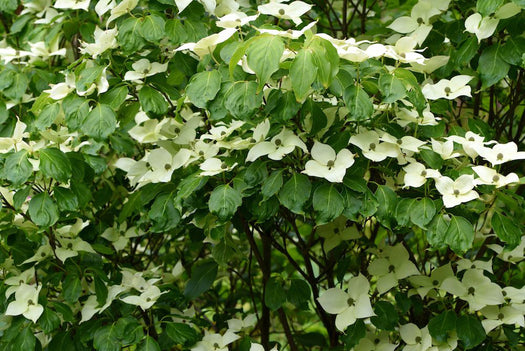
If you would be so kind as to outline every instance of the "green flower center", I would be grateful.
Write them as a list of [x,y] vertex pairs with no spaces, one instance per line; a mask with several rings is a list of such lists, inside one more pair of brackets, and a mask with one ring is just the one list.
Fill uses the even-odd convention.
[[497,160],[502,160],[504,156],[502,153],[498,153],[496,157],[497,157]]
[[34,305],[34,303],[32,299],[29,299],[27,302],[28,305]]
[[228,168],[227,164],[223,162],[221,165],[221,169],[227,169]]
[[494,175],[492,179],[494,183],[495,182],[497,182],[501,179],[500,178],[498,175]]
[[170,170],[171,169],[171,165],[169,164],[165,164],[164,168],[166,169],[164,170]]
[[472,142],[475,141],[474,137],[470,137],[468,140]]
[[376,144],[375,143],[371,143],[369,146],[370,151],[371,150],[375,150],[376,148]]
[[276,146],[280,146],[282,144],[282,140],[278,138],[276,139],[275,139],[274,143]]
[[417,23],[420,24],[424,23],[424,20],[420,17],[418,18],[417,19]]
[[353,306],[355,304],[355,300],[352,298],[348,298],[347,302],[348,306]]
[[445,87],[444,91],[447,97],[448,96],[450,96],[448,95],[452,92],[451,91],[450,87]]
[[390,272],[394,272],[395,268],[395,266],[394,265],[390,265],[388,268],[389,273]]
[[458,196],[460,193],[461,192],[457,189],[455,189],[453,193],[454,193],[454,195]]
[[428,171],[424,170],[421,172],[421,176],[426,177],[427,176],[427,172]]
[[473,287],[469,287],[468,290],[468,294],[470,295],[474,295],[475,291],[475,288]]
[[422,339],[420,336],[418,336],[415,338],[415,342],[417,343],[421,343]]
[[438,286],[439,285],[439,281],[437,280],[433,280],[432,284],[434,285],[432,286]]
[[504,316],[505,317],[503,313],[499,313],[497,317],[499,320],[503,320]]
[[278,13],[280,13],[278,14],[282,16],[285,15],[285,10],[283,9],[279,9]]
[[333,160],[329,160],[327,163],[327,167],[330,168],[332,168],[334,166],[334,162]]

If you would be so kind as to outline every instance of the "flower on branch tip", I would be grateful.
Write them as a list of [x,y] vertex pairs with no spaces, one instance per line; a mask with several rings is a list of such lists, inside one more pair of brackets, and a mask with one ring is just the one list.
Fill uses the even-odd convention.
[[269,3],[258,6],[258,11],[262,14],[271,15],[278,18],[291,20],[297,25],[302,23],[300,16],[308,12],[313,6],[302,1],[293,1],[289,4],[285,4],[285,2],[289,2],[289,0],[270,0]]
[[505,163],[511,161],[525,159],[525,151],[518,151],[517,144],[513,142],[509,142],[504,144],[495,144],[492,148],[484,147],[478,149],[478,154],[493,165],[493,166]]
[[334,150],[331,146],[316,141],[311,149],[311,153],[313,160],[309,160],[306,164],[305,169],[301,172],[310,176],[325,178],[327,180],[331,182],[342,182],[346,173],[346,169],[353,165],[354,161],[354,155],[347,149],[342,149],[336,154]]
[[366,130],[354,135],[349,139],[349,143],[354,145],[358,147],[362,150],[363,156],[373,161],[378,162],[383,160],[389,157],[397,157],[398,153],[396,149],[389,143],[380,143],[380,138],[378,133],[374,131],[370,130]]
[[407,345],[402,349],[405,351],[426,351],[430,349],[432,345],[432,338],[428,330],[428,326],[421,329],[412,323],[408,323],[400,326],[399,331],[401,338]]
[[514,183],[519,183],[519,176],[515,173],[511,173],[505,176],[505,175],[500,174],[495,170],[485,166],[476,166],[471,168],[480,177],[474,180],[476,185],[482,184],[487,185],[494,185],[498,188]]
[[320,237],[324,238],[323,245],[324,250],[328,252],[335,248],[343,241],[355,239],[359,239],[360,235],[355,223],[348,221],[344,216],[340,216],[332,222],[319,226],[317,231]]
[[481,322],[486,333],[488,333],[492,330],[499,326],[504,324],[513,326],[517,325],[522,328],[525,327],[525,323],[524,312],[512,306],[486,306],[480,310],[481,314],[486,318]]
[[337,328],[341,331],[345,331],[347,327],[355,323],[357,319],[367,318],[375,315],[372,309],[369,296],[370,285],[367,279],[361,273],[358,276],[351,278],[348,284],[348,288],[346,292],[339,288],[331,288],[322,293],[318,299],[319,302],[325,311],[331,314],[337,314],[335,323]]
[[54,7],[60,9],[76,9],[76,10],[80,9],[86,11],[88,11],[89,6],[91,0],[57,0],[53,6]]
[[473,189],[475,185],[473,175],[463,174],[455,180],[445,176],[440,177],[435,179],[436,188],[443,197],[443,202],[445,207],[448,208],[454,207],[462,203],[468,202],[473,200],[479,198],[479,194],[475,191]]
[[404,180],[404,187],[413,187],[417,188],[425,184],[427,179],[431,178],[435,179],[441,177],[441,173],[437,170],[427,168],[422,164],[417,162],[413,162],[404,167],[403,170],[405,171]]
[[126,72],[124,76],[124,80],[135,80],[139,81],[147,77],[152,76],[158,73],[164,72],[167,70],[168,64],[167,62],[163,64],[156,62],[151,62],[147,59],[144,58],[137,61],[132,64],[133,71]]
[[35,324],[39,318],[44,310],[43,306],[38,303],[38,296],[42,286],[30,285],[22,283],[17,289],[15,293],[15,301],[12,301],[7,307],[5,314],[9,316],[13,316],[22,315],[26,318],[32,320]]
[[472,76],[464,75],[459,75],[454,77],[450,80],[446,79],[441,79],[438,83],[434,84],[426,84],[422,89],[423,94],[427,99],[434,100],[438,99],[443,98],[451,100],[455,99],[460,96],[466,96],[471,97],[471,88],[468,84],[473,78]]
[[306,154],[308,151],[304,142],[290,130],[283,128],[281,132],[273,137],[270,141],[263,141],[256,144],[249,150],[246,160],[248,162],[252,162],[262,156],[266,155],[273,160],[280,160],[289,153],[293,152],[296,147],[301,148]]

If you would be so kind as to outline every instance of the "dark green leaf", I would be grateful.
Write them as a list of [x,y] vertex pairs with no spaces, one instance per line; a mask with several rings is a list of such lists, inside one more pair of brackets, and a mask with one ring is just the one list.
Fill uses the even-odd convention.
[[257,94],[257,83],[250,81],[241,81],[239,82],[235,82],[228,90],[225,95],[224,106],[234,117],[243,120],[247,120],[253,114],[255,110],[261,106],[263,99],[263,94],[261,93]]
[[105,139],[111,134],[115,131],[117,122],[116,116],[112,109],[107,105],[101,104],[97,104],[97,106],[90,111],[84,120],[80,128],[85,134],[96,139]]
[[264,297],[265,305],[273,311],[279,309],[286,300],[286,294],[280,281],[273,276],[266,284]]
[[491,222],[494,230],[496,234],[503,242],[507,243],[507,247],[511,249],[517,246],[521,241],[522,231],[514,220],[497,212],[493,216]]
[[161,351],[161,349],[157,341],[150,336],[148,335],[138,346],[135,351]]
[[267,199],[276,194],[281,188],[283,184],[282,174],[283,170],[278,170],[273,172],[270,176],[265,179],[261,187],[261,193],[265,199]]
[[22,150],[12,154],[8,156],[4,164],[2,172],[2,176],[11,182],[16,186],[22,184],[27,181],[32,174],[33,168],[31,164],[28,159],[28,154],[26,150]]
[[37,117],[34,124],[37,129],[42,130],[47,128],[52,125],[55,120],[58,116],[60,111],[60,105],[58,102],[45,106]]
[[503,60],[501,56],[502,47],[500,43],[498,43],[484,49],[479,59],[478,68],[478,72],[480,73],[482,82],[485,88],[492,86],[498,82],[506,76],[508,72],[510,67],[508,63]]
[[276,72],[279,68],[279,63],[285,48],[282,40],[279,36],[267,35],[258,37],[251,41],[246,51],[247,62],[249,67],[255,72],[259,81],[257,92],[258,93],[262,90],[263,86],[268,82],[272,74]]
[[164,96],[160,92],[155,89],[148,86],[143,86],[138,95],[140,103],[144,111],[159,115],[165,114],[169,110],[169,105]]
[[164,18],[158,15],[153,14],[147,16],[143,18],[142,22],[140,25],[140,34],[147,40],[153,42],[158,41],[165,36],[165,22]]
[[31,219],[36,225],[43,227],[48,227],[56,223],[59,219],[59,215],[57,207],[54,202],[46,192],[42,192],[34,196],[31,200],[29,204],[28,212]]
[[414,205],[410,208],[410,218],[412,222],[423,229],[426,229],[426,225],[430,222],[436,213],[435,203],[429,198],[423,198],[423,199],[415,201]]
[[385,301],[378,301],[374,306],[374,311],[376,316],[371,317],[371,321],[377,328],[387,330],[393,330],[397,325],[399,317],[396,311],[394,306],[390,303]]
[[80,296],[82,292],[82,287],[80,278],[74,274],[68,274],[62,284],[63,290],[62,292],[65,300],[72,303],[77,301]]
[[285,207],[289,209],[293,212],[298,214],[303,213],[303,207],[306,202],[310,197],[311,188],[311,184],[307,176],[300,174],[296,173],[286,182],[282,188],[279,193],[279,200]]
[[212,285],[217,275],[218,269],[218,265],[212,260],[201,261],[195,265],[192,270],[190,279],[187,283],[184,291],[184,295],[190,300],[197,297],[209,289]]
[[358,121],[367,119],[371,117],[373,112],[373,106],[372,102],[367,94],[361,86],[349,85],[344,91],[343,95],[343,99],[349,111],[349,114],[352,119]]
[[185,344],[187,341],[190,345],[198,339],[197,331],[196,333],[195,329],[188,325],[183,323],[167,323],[165,331],[169,337],[171,339],[177,344]]
[[194,105],[201,108],[205,108],[207,102],[215,98],[220,89],[221,83],[221,74],[216,70],[212,70],[210,71],[206,71],[195,74],[191,79],[186,89],[186,95]]
[[457,335],[459,339],[464,343],[466,349],[471,349],[478,345],[485,339],[486,335],[485,331],[480,321],[476,317],[469,315],[465,315],[457,318],[456,329]]
[[472,247],[474,236],[474,230],[472,225],[469,221],[462,217],[457,216],[453,216],[450,222],[444,238],[446,244],[448,244],[453,251],[457,253],[463,253]]
[[309,301],[311,296],[311,291],[310,287],[307,282],[301,279],[292,279],[291,282],[290,287],[287,293],[287,300],[292,303],[298,307],[300,307]]
[[163,194],[157,197],[148,213],[148,217],[152,220],[153,224],[151,231],[155,233],[164,232],[174,228],[177,226],[181,218],[181,214],[175,207],[174,199],[172,193],[168,194]]
[[402,98],[406,95],[407,90],[405,86],[402,81],[392,74],[386,73],[382,73],[379,78],[379,87],[383,96],[382,103],[392,103]]
[[344,209],[344,200],[333,184],[323,184],[316,189],[314,193],[312,202],[314,210],[317,212],[316,223],[319,225],[331,222],[341,214]]
[[431,319],[428,324],[428,329],[432,337],[440,343],[444,342],[450,337],[449,332],[456,330],[456,314],[451,310],[447,310],[436,316]]
[[233,188],[228,185],[221,185],[214,189],[210,196],[209,205],[209,211],[217,215],[220,219],[225,221],[230,219],[234,215],[238,208],[242,203],[242,198],[241,193],[237,190]]
[[357,345],[362,338],[366,336],[366,326],[362,319],[358,319],[353,325],[351,325],[346,329],[345,334],[342,338],[343,341],[347,350],[351,350],[355,346]]
[[45,176],[52,178],[58,181],[63,183],[67,183],[72,174],[72,170],[70,161],[63,152],[56,148],[48,148],[40,150],[40,169]]
[[311,49],[303,49],[298,52],[291,65],[289,74],[292,84],[292,88],[298,102],[303,102],[309,94],[312,83],[315,81],[317,74],[317,68],[315,64],[313,54]]

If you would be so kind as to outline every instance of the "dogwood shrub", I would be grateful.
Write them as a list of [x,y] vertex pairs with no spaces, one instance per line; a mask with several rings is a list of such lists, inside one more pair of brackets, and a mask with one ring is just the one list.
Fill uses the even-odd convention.
[[525,255],[523,177],[525,110],[525,49],[523,0],[394,1],[116,0],[0,0],[0,194],[0,350],[199,350],[419,350],[522,350],[525,343]]

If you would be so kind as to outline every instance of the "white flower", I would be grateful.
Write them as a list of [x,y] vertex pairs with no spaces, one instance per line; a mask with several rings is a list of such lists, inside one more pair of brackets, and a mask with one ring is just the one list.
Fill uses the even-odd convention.
[[385,56],[404,63],[409,63],[416,62],[422,64],[426,58],[418,52],[419,50],[414,50],[418,43],[416,39],[411,37],[403,37],[398,40],[394,46],[387,46],[387,49],[384,55]]
[[504,303],[504,298],[500,286],[492,282],[488,277],[484,276],[483,271],[478,269],[471,270],[467,270],[463,276],[461,282],[455,277],[446,278],[441,285],[441,288],[449,293],[458,297],[463,300],[467,301],[471,310],[477,311],[488,305],[498,305]]
[[224,172],[232,170],[237,164],[237,163],[234,164],[230,166],[226,163],[217,158],[210,158],[201,163],[200,168],[203,171],[199,174],[202,176],[211,176]]
[[422,111],[421,117],[416,109],[411,109],[401,108],[396,111],[396,117],[398,118],[397,123],[404,127],[410,123],[415,123],[419,125],[437,125],[440,118],[434,116],[434,115],[430,110],[430,105],[426,105],[428,106]]
[[338,288],[331,288],[322,293],[318,300],[325,311],[331,314],[337,314],[335,324],[339,330],[344,332],[347,327],[355,323],[357,319],[367,318],[375,315],[372,309],[369,296],[369,291],[370,285],[367,279],[361,273],[358,276],[351,278],[348,284],[347,293]]
[[87,12],[90,4],[90,0],[57,0],[54,5],[55,8],[62,9],[81,9]]
[[407,34],[411,33],[410,36],[414,38],[420,46],[422,44],[432,29],[432,25],[430,23],[430,18],[441,13],[441,10],[435,7],[434,2],[427,0],[421,0],[412,8],[410,16],[406,16],[400,17],[393,21],[388,27],[399,33]]
[[217,27],[224,28],[232,28],[241,27],[257,19],[258,14],[252,16],[248,16],[242,12],[233,12],[221,17],[216,23]]
[[26,124],[17,119],[13,133],[12,137],[0,137],[0,152],[5,153],[9,151],[14,148],[15,149],[25,148],[29,146],[22,140],[29,137],[29,133],[25,131],[27,127]]
[[84,53],[91,55],[94,59],[107,50],[112,49],[118,47],[118,43],[116,37],[118,33],[117,27],[103,31],[97,26],[94,32],[94,37],[95,43],[90,43],[82,42],[82,46],[79,50]]
[[303,141],[291,131],[285,128],[283,128],[281,132],[272,138],[270,142],[264,141],[255,144],[249,151],[246,160],[248,162],[252,162],[261,156],[268,155],[269,158],[273,160],[281,160],[286,155],[292,152],[297,147],[301,148],[306,153],[308,152],[307,148]]
[[110,306],[114,299],[121,293],[127,290],[127,288],[120,285],[114,285],[107,287],[108,292],[104,306],[99,306],[96,295],[90,295],[84,304],[82,308],[81,313],[82,317],[80,323],[90,320],[96,313],[100,313]]
[[448,177],[444,176],[435,179],[436,188],[443,197],[444,206],[448,208],[456,206],[462,203],[467,202],[479,198],[479,194],[475,191],[473,189],[475,185],[473,176],[464,174],[457,178],[455,181]]
[[217,334],[212,334],[207,331],[206,330],[204,338],[191,348],[192,351],[228,351],[228,345],[241,338],[236,334],[228,329],[223,335]]
[[156,62],[151,63],[149,60],[144,58],[137,61],[132,64],[133,71],[129,71],[125,73],[124,80],[141,80],[149,76],[166,71],[168,66],[167,62],[163,64]]
[[146,310],[152,307],[153,305],[162,294],[168,291],[161,292],[157,286],[153,285],[149,285],[146,289],[144,289],[140,295],[132,295],[121,298],[120,300],[128,304],[140,306],[142,310]]
[[294,1],[289,4],[285,4],[282,2],[287,2],[290,0],[270,0],[270,3],[258,6],[258,11],[263,14],[270,15],[283,19],[290,19],[297,25],[302,23],[300,16],[309,11],[312,7],[312,5],[305,3],[301,1]]
[[21,284],[30,284],[35,278],[35,267],[33,266],[20,274],[15,276],[12,276],[4,280],[4,284],[11,286],[5,290],[5,297],[8,298],[14,293],[15,293],[18,288]]
[[11,47],[6,47],[4,48],[0,48],[0,58],[7,64],[12,61],[16,59],[22,58],[28,56],[34,56],[34,55],[31,51],[18,50]]
[[60,246],[55,249],[56,256],[63,262],[65,262],[69,258],[77,256],[79,251],[89,252],[92,253],[97,253],[93,249],[89,243],[83,240],[79,237],[73,239],[61,237],[57,237]]
[[45,42],[41,41],[35,43],[29,42],[30,48],[31,46],[31,51],[34,55],[34,57],[38,57],[44,60],[48,59],[51,56],[66,56],[66,48],[58,49],[58,40],[53,40],[49,47]]
[[493,166],[511,161],[522,159],[525,159],[525,152],[519,152],[517,146],[514,142],[509,142],[505,144],[497,144],[491,148],[484,147],[477,150],[480,156],[492,164]]
[[503,324],[512,325],[517,325],[521,327],[525,327],[525,323],[524,312],[517,309],[512,306],[504,306],[500,307],[496,306],[487,306],[480,310],[480,311],[487,319],[481,321],[486,333],[488,333],[495,328]]
[[437,153],[443,158],[441,159],[448,159],[458,157],[462,155],[458,152],[454,152],[454,144],[453,140],[448,140],[444,142],[441,142],[436,140],[432,138],[431,140],[432,150]]
[[243,319],[230,319],[227,321],[228,327],[228,329],[234,332],[238,332],[244,329],[252,327],[257,323],[257,318],[255,314],[249,314]]
[[368,270],[370,274],[378,277],[377,285],[377,289],[380,294],[383,294],[398,284],[398,280],[406,278],[410,276],[419,274],[419,272],[414,264],[409,259],[409,255],[408,253],[402,244],[398,244],[385,250],[385,257],[375,259],[369,266]]
[[483,39],[490,37],[494,32],[499,22],[499,19],[488,17],[483,18],[481,14],[475,13],[468,17],[465,21],[465,27],[466,31],[475,34],[478,40],[478,43]]
[[119,17],[128,13],[136,7],[139,1],[137,0],[123,0],[117,5],[111,9],[111,14],[106,23],[108,26],[111,22]]
[[180,149],[174,156],[170,152],[163,148],[159,148],[151,151],[148,155],[146,159],[152,169],[142,176],[142,180],[155,183],[164,182],[169,182],[174,171],[186,165],[192,154],[191,150],[187,149]]
[[75,89],[75,77],[74,73],[65,72],[65,82],[60,83],[56,84],[50,84],[50,90],[44,90],[44,92],[49,93],[49,97],[55,100],[60,100],[64,98],[71,92]]
[[420,147],[427,143],[411,136],[404,136],[399,139],[387,133],[383,133],[380,140],[386,143],[390,144],[390,148],[396,151],[397,155],[398,162],[400,165],[408,163],[407,157],[419,152]]
[[495,185],[497,188],[505,186],[512,183],[519,183],[519,178],[517,174],[511,173],[505,176],[501,174],[497,173],[497,171],[488,167],[484,166],[476,166],[472,168],[479,178],[475,179],[475,184]]
[[360,339],[359,343],[355,346],[354,351],[394,351],[399,344],[391,344],[389,334],[387,331],[381,331],[377,333],[368,332],[366,336]]
[[404,180],[404,187],[419,187],[426,183],[427,178],[437,178],[442,177],[438,170],[431,169],[427,169],[423,164],[417,162],[413,162],[404,167],[403,170],[405,171]]
[[[265,33],[282,37],[292,39],[297,39],[304,35],[305,32],[313,27],[317,22],[311,22],[300,30],[289,30],[283,31],[275,29],[254,28],[257,30],[257,31],[264,34]],[[286,49],[285,52],[286,54]]]
[[464,75],[459,75],[454,77],[450,80],[445,79],[441,79],[438,83],[434,84],[427,84],[423,87],[422,91],[424,96],[428,99],[433,100],[444,98],[451,100],[455,99],[460,96],[467,96],[471,97],[471,88],[468,84],[473,78],[472,76]]
[[192,51],[196,54],[201,58],[211,53],[215,48],[219,44],[229,39],[237,30],[237,28],[226,28],[220,32],[211,35],[201,39],[196,43],[187,43],[174,50],[177,51],[181,51],[188,50]]
[[311,176],[324,178],[331,182],[342,182],[347,170],[354,162],[354,155],[347,149],[342,149],[336,154],[333,148],[328,145],[316,141],[312,148],[311,153],[313,160],[308,161],[305,166],[305,170],[301,172]]
[[402,349],[405,351],[426,351],[430,349],[432,345],[432,338],[429,332],[427,327],[420,329],[413,323],[408,323],[403,325],[399,327],[399,332],[402,339],[407,345]]
[[465,133],[465,137],[462,137],[455,135],[450,136],[445,139],[451,140],[461,145],[466,154],[474,160],[479,154],[478,150],[484,149],[485,147],[484,145],[497,143],[494,141],[484,142],[484,137],[470,131]]
[[472,261],[468,259],[463,258],[457,262],[457,272],[470,269],[480,269],[490,273],[493,273],[492,264],[492,258],[488,261],[476,260]]
[[95,12],[101,17],[116,6],[116,4],[115,0],[99,0],[95,6]]
[[415,287],[418,294],[423,298],[433,289],[439,289],[444,280],[450,277],[454,277],[454,273],[451,267],[450,263],[432,270],[430,276],[422,275],[414,276],[408,278],[409,282]]
[[5,314],[11,316],[16,316],[22,314],[26,318],[32,320],[35,324],[43,312],[44,309],[42,305],[38,304],[38,296],[42,286],[30,285],[23,283],[18,288],[15,293],[15,301],[11,302],[8,306],[6,310]]
[[[502,246],[495,244],[487,245],[491,250],[495,251],[498,255],[497,257],[504,261],[508,262],[515,263],[519,262],[525,259],[525,236],[522,235],[520,244],[512,250],[505,250]],[[525,301],[525,294],[522,299]]]
[[106,229],[102,234],[101,237],[111,242],[117,252],[122,250],[126,247],[129,240],[131,238],[140,236],[144,234],[144,232],[135,226],[127,228],[127,223],[125,222],[120,225],[116,222],[115,222],[114,226]]
[[378,133],[370,130],[371,131],[365,131],[358,134],[354,135],[350,138],[349,143],[354,145],[360,148],[364,156],[369,159],[376,162],[382,161],[388,157],[397,157],[398,153],[396,149],[389,143],[380,143],[380,139]]
[[438,56],[434,56],[430,58],[426,58],[422,63],[414,62],[410,63],[411,67],[410,70],[416,72],[422,73],[429,74],[433,72],[439,68],[445,65],[449,62],[450,56],[439,55]]

